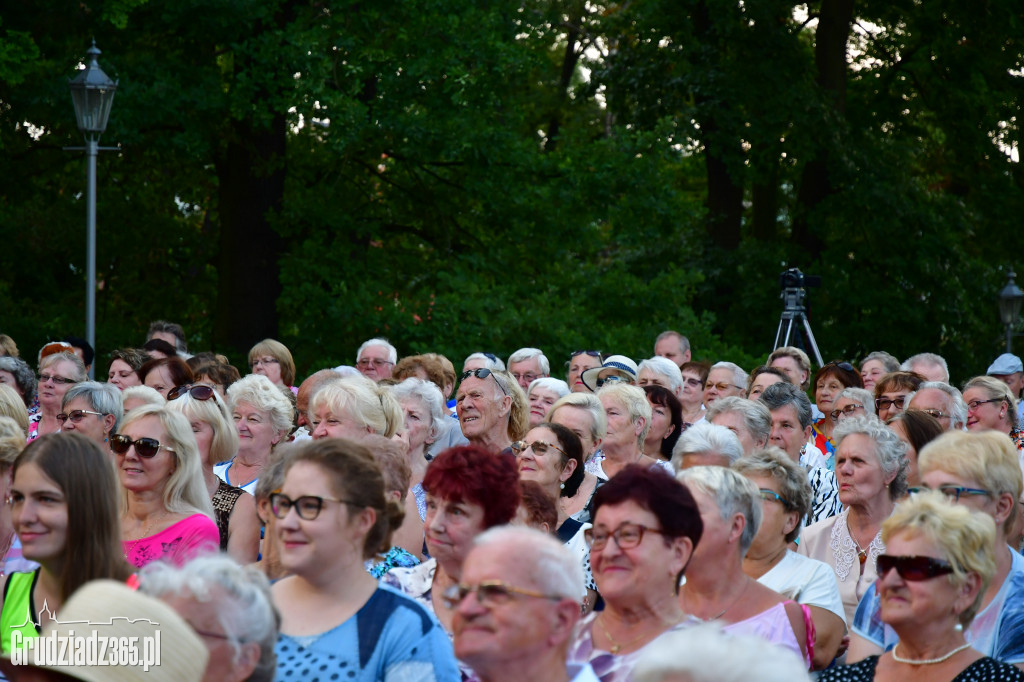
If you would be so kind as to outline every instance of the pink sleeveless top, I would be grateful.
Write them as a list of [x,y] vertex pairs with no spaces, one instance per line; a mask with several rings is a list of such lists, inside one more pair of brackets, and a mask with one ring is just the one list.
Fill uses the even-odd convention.
[[[810,657],[812,649],[808,648],[808,655],[804,654],[794,632],[785,607],[788,602],[783,602],[775,605],[770,608],[743,621],[729,624],[723,627],[723,631],[738,634],[751,635],[792,650],[810,666]],[[808,629],[808,641],[813,640],[813,631]],[[809,619],[805,610],[805,625]]]
[[123,541],[124,557],[138,569],[154,561],[167,561],[179,566],[200,554],[217,551],[219,547],[219,532],[214,521],[203,514],[194,514],[153,535],[134,541]]

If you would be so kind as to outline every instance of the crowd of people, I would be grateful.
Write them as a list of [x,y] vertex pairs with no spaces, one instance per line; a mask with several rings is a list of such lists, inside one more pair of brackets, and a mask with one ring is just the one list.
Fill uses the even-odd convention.
[[757,367],[695,360],[686,336],[670,330],[658,336],[648,359],[582,349],[563,361],[564,379],[541,349],[525,347],[504,359],[482,350],[455,363],[434,352],[404,357],[384,338],[370,339],[356,350],[352,363],[320,369],[301,380],[289,348],[270,338],[253,345],[245,372],[214,352],[189,353],[183,328],[158,320],[142,344],[111,353],[105,383],[88,379],[103,370],[87,341],[72,337],[46,344],[29,364],[13,340],[0,334],[0,574],[0,667],[9,679],[104,679],[96,661],[22,662],[25,641],[92,631],[145,638],[159,622],[165,661],[146,671],[131,661],[116,661],[119,679],[224,680],[318,680],[627,682],[765,680],[1024,680],[1024,433],[1021,429],[1024,365],[1008,353],[956,388],[940,355],[921,353],[902,362],[880,350],[854,362],[838,360],[815,369],[799,347],[778,347]]

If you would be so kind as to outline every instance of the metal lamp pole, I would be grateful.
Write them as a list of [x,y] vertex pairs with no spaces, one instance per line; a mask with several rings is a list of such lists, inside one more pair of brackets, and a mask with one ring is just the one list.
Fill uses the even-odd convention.
[[1022,302],[1024,298],[1024,292],[1015,284],[1015,271],[1009,270],[1007,284],[1001,291],[999,295],[999,306],[1001,319],[1005,327],[1006,339],[1006,352],[1011,354],[1014,329],[1019,319]]

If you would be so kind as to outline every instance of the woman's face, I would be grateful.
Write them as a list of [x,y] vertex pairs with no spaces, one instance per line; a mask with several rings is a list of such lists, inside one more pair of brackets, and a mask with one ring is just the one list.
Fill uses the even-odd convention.
[[770,385],[783,381],[783,379],[777,375],[768,372],[757,375],[752,384],[747,398],[751,400],[756,400],[764,391]]
[[322,403],[314,413],[310,425],[312,429],[311,436],[314,440],[333,437],[355,440],[361,440],[371,433],[369,429],[344,412],[334,413],[326,403]]
[[264,410],[260,410],[248,402],[240,401],[232,413],[233,420],[239,436],[239,453],[259,457],[268,457],[274,445],[282,438],[274,429],[270,413]]
[[435,440],[431,435],[433,425],[429,410],[420,399],[413,397],[406,397],[399,401],[404,415],[404,432],[409,444],[409,455],[422,455],[426,448]]
[[652,417],[651,426],[645,440],[645,452],[655,457],[660,453],[661,441],[670,436],[676,427],[671,422],[672,417],[670,409],[664,405],[655,404],[648,395],[648,400],[652,409]]
[[192,431],[196,441],[202,462],[209,465],[217,464],[210,460],[210,449],[215,434],[213,428],[208,422],[198,419],[193,419],[191,422]]
[[[1006,402],[1000,399],[990,403],[991,397],[981,388],[973,387],[966,390],[963,394],[964,401],[968,406],[967,428],[969,431],[1002,430],[1008,431],[1004,423],[1008,408]],[[971,403],[976,403],[975,407],[971,409]]]
[[279,360],[269,355],[265,354],[252,360],[251,363],[252,370],[254,374],[261,374],[267,377],[275,385],[282,386],[281,369]]
[[175,387],[175,383],[167,367],[162,365],[151,370],[146,376],[144,384],[154,389],[158,392],[166,399],[169,391]]
[[602,443],[602,439],[594,440],[593,435],[593,418],[587,410],[573,406],[563,405],[552,414],[550,421],[568,428],[576,434],[580,439],[583,447],[584,459],[587,459],[595,453]]
[[861,376],[865,389],[873,393],[878,380],[887,373],[884,368],[881,362],[877,360],[870,360],[862,364],[861,369]]
[[18,385],[13,374],[11,372],[4,370],[0,370],[0,384],[5,384],[11,387],[20,397],[24,398],[24,392]]
[[[785,538],[801,521],[797,512],[791,510],[782,502],[768,494],[762,494],[761,499],[762,513],[762,522],[749,550],[749,554],[753,556],[764,556],[780,550],[787,544]],[[782,497],[781,486],[773,477],[745,474],[760,490],[769,490]]]
[[846,387],[833,375],[828,375],[822,378],[819,378],[816,384],[815,398],[818,407],[824,414],[829,415],[834,408],[834,404],[839,395]]
[[96,411],[87,399],[83,396],[78,396],[66,404],[63,410],[64,414],[69,415],[77,411],[84,411],[77,423],[71,418],[64,421],[61,427],[61,432],[76,432],[84,435],[98,444],[105,447],[105,444],[109,430],[113,428],[113,417],[109,418],[105,415],[88,414]]
[[861,403],[849,397],[841,397],[834,401],[834,407],[833,412],[837,411],[841,413],[834,418],[837,424],[844,419],[850,419],[865,416],[865,406]]
[[[525,439],[529,447],[517,454],[517,460],[521,480],[532,480],[547,488],[558,485],[568,479],[572,473],[575,464],[563,465],[563,461],[567,457],[558,450],[565,450],[554,432],[542,426],[530,430]],[[534,445],[541,449],[547,446],[546,451],[542,454],[535,449]]]
[[530,408],[529,419],[530,427],[533,428],[543,422],[551,408],[559,397],[554,391],[540,387],[536,387],[530,391],[528,399]]
[[599,397],[606,414],[607,422],[607,433],[603,443],[606,450],[610,447],[625,448],[636,447],[639,430],[636,424],[632,422],[625,406],[617,400],[606,395]]
[[120,359],[116,359],[111,362],[108,374],[108,382],[123,391],[127,387],[142,385],[137,373],[129,364]]
[[135,492],[155,491],[162,492],[176,466],[175,454],[166,448],[175,449],[170,441],[159,418],[154,415],[150,415],[122,427],[120,433],[134,441],[140,438],[150,438],[158,440],[161,446],[153,457],[149,458],[140,457],[134,445],[124,454],[116,454],[116,462],[121,485],[128,490]]
[[[1002,541],[1004,529],[1004,522],[1013,505],[1009,504],[1000,505],[999,501],[1000,497],[990,490],[988,494],[971,494],[964,492],[955,500],[956,504],[968,507],[973,510],[984,513],[992,517],[996,524],[998,542]],[[920,485],[933,490],[940,490],[945,487],[957,487],[975,490],[986,490],[986,486],[974,479],[969,479],[938,469],[935,469],[919,474]]]
[[895,389],[881,393],[879,399],[878,416],[884,423],[904,410],[905,406],[905,398],[910,392],[904,389]]
[[69,380],[75,375],[76,367],[71,361],[61,359],[40,371],[40,377],[38,387],[38,394],[40,405],[49,411],[55,412],[59,411],[63,396],[72,385],[71,381],[60,383],[53,378]]
[[591,392],[583,383],[581,377],[584,371],[601,366],[601,362],[599,357],[588,355],[585,353],[581,353],[571,358],[567,380],[572,392]]
[[698,404],[703,401],[703,395],[704,383],[701,379],[700,374],[694,371],[685,370],[681,373],[683,378],[682,391],[680,397],[680,401],[686,405],[691,405]]
[[426,501],[427,510],[424,525],[425,539],[429,554],[448,570],[459,567],[472,547],[473,539],[485,530],[484,523],[484,509],[481,505],[470,502],[456,502],[433,496],[427,492]]
[[22,553],[25,558],[42,563],[63,556],[68,532],[68,508],[64,494],[60,487],[32,461],[21,464],[15,474],[10,494],[12,523],[22,545]]
[[836,452],[835,459],[835,472],[839,489],[839,498],[844,506],[868,506],[881,500],[889,500],[886,486],[896,475],[885,476],[873,441],[866,435],[857,433],[845,436]]

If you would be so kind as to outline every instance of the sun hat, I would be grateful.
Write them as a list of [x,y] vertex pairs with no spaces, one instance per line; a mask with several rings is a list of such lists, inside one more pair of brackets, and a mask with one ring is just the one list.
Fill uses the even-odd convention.
[[613,355],[608,357],[600,367],[589,369],[583,372],[581,379],[586,387],[596,393],[598,380],[611,375],[619,376],[631,384],[635,384],[638,376],[638,366],[633,360],[623,355]]

